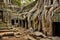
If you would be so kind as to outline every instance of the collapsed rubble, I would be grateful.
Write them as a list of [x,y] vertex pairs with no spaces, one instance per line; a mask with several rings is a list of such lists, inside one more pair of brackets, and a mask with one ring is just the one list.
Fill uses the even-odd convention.
[[37,32],[30,33],[23,37],[27,40],[53,40],[53,39],[46,36],[41,32],[35,31]]
[[[0,38],[1,40],[5,40],[6,39],[6,40],[15,39],[15,40],[57,40],[58,39],[59,40],[58,38],[60,37],[50,37],[45,35],[45,34],[43,34],[42,32],[39,32],[39,31],[35,31],[31,28],[27,30],[22,28],[15,28],[18,29],[16,32],[15,31],[11,32],[11,31],[7,32],[6,31],[2,33],[0,33]],[[56,39],[57,38],[57,39]]]

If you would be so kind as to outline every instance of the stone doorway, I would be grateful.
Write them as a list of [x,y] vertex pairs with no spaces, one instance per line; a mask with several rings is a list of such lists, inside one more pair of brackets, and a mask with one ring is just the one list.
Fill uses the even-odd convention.
[[60,36],[60,22],[53,22],[52,26],[53,24],[53,29],[52,27],[53,31],[53,36]]
[[0,21],[4,20],[3,19],[3,11],[0,10]]
[[11,20],[11,24],[14,25],[14,20]]

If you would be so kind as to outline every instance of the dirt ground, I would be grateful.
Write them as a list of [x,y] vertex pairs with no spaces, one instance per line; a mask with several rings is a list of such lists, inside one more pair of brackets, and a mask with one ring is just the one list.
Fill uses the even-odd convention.
[[[0,39],[1,40],[25,40],[23,36],[24,36],[25,32],[24,34],[25,29],[23,28],[16,28],[19,30],[16,32],[14,32],[15,34],[19,32],[21,35],[17,35],[11,36],[5,36],[1,38]],[[6,33],[4,32],[0,32],[1,33]],[[17,37],[18,36],[20,37]]]
[[[9,36],[5,36],[1,38],[0,39],[0,40],[60,40],[60,37],[55,36],[57,37],[44,38],[42,38],[38,37],[41,39],[37,39],[26,35],[26,29],[22,28],[21,29],[20,27],[16,29],[19,31],[13,33],[16,33],[14,34],[20,33],[20,35]],[[26,39],[29,38],[31,39]],[[50,39],[50,38],[51,38],[52,39]]]

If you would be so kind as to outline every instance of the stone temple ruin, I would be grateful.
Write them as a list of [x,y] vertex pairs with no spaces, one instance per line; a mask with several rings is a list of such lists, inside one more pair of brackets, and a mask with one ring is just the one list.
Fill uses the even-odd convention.
[[[6,0],[0,0],[0,29],[1,27],[12,27],[13,26],[13,27],[22,27],[28,29],[28,28],[32,27],[34,30],[36,30],[36,31],[42,31],[42,28],[44,28],[44,27],[39,27],[43,25],[40,25],[41,22],[40,22],[39,15],[38,14],[33,14],[33,15],[31,15],[29,20],[29,15],[28,12],[25,9],[28,9],[28,8],[25,7],[23,8],[24,9],[23,11],[26,11],[22,13],[22,12],[20,12],[20,7],[15,5],[12,5],[11,0],[8,0],[6,1]],[[52,33],[54,36],[60,36],[60,27],[59,27],[60,26],[60,6],[56,10],[54,10],[53,20],[51,25],[53,26],[51,28],[49,28],[50,31],[49,32],[52,30]],[[29,7],[29,5],[27,7]],[[32,4],[31,6],[33,6]],[[17,11],[19,11],[17,12]],[[30,10],[30,9],[29,9]],[[48,32],[48,31],[47,31]]]

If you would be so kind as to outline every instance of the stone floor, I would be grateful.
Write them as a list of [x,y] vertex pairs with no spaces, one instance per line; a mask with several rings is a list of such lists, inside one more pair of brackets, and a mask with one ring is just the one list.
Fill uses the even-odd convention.
[[4,37],[0,40],[60,40],[60,37],[52,37],[52,39],[46,38],[34,39],[35,38],[27,39],[23,37],[25,36],[20,36],[19,38],[15,37]]
[[[22,28],[16,28],[18,29],[18,33],[20,33],[20,35],[9,36],[5,36],[1,38],[0,39],[1,40],[60,40],[60,37],[57,36],[53,37],[47,37],[43,38],[39,37],[34,38],[34,37],[29,35],[28,32],[26,35],[26,29]],[[15,34],[17,33],[15,32],[14,32]]]

